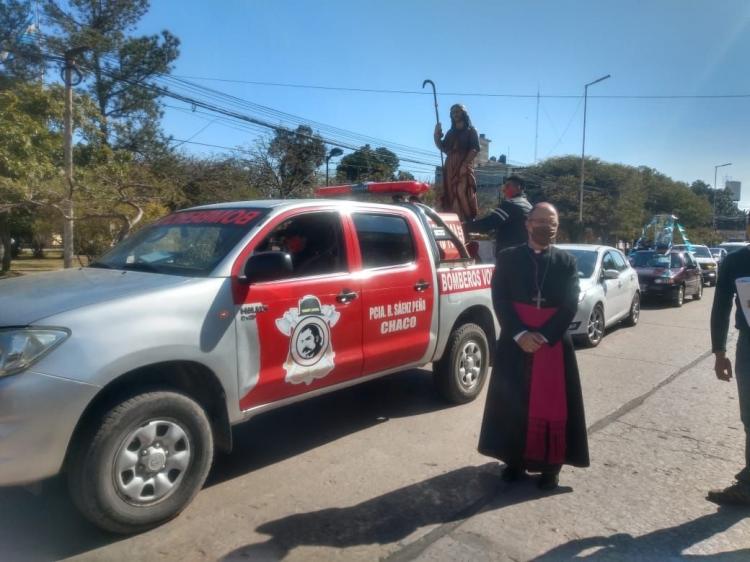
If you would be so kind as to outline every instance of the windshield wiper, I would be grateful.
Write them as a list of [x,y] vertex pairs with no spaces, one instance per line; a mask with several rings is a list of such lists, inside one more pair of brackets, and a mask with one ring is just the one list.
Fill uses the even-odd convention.
[[127,270],[132,270],[149,272],[160,273],[160,269],[146,262],[140,261],[141,262],[127,263],[123,264],[120,268]]

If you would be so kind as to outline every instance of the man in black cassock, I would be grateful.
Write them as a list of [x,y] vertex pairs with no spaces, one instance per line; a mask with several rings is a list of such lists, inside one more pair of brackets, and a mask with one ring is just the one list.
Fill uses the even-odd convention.
[[498,256],[492,283],[493,303],[501,328],[493,372],[488,391],[478,448],[480,453],[500,459],[506,464],[502,479],[512,481],[522,477],[525,471],[541,472],[540,488],[550,490],[557,486],[560,468],[564,464],[582,467],[590,465],[581,386],[574,349],[567,330],[577,311],[579,283],[575,257],[551,245],[558,228],[558,213],[550,203],[540,203],[533,208],[526,222],[529,243],[503,250]]

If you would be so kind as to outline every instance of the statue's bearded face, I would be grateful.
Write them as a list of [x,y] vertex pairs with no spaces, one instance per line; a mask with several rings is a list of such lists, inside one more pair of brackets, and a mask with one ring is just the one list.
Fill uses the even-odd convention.
[[465,124],[464,111],[459,107],[453,107],[450,112],[451,118],[453,125],[461,125]]

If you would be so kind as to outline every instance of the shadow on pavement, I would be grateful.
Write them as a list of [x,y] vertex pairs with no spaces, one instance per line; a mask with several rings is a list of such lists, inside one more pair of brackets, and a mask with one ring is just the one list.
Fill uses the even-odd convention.
[[[737,551],[703,555],[699,554],[690,555],[682,554],[684,550],[728,529],[738,522],[750,516],[749,508],[719,508],[716,513],[709,514],[683,524],[658,530],[638,537],[623,533],[606,536],[597,536],[574,540],[554,548],[533,560],[533,562],[550,562],[564,560],[610,561],[631,560],[658,561],[682,559],[712,560],[717,562],[742,561],[750,560],[750,547]],[[593,551],[588,554],[583,554],[589,550]]]
[[[206,485],[210,486],[264,467],[393,418],[412,416],[452,407],[439,397],[434,389],[431,372],[427,370],[412,370],[315,398],[261,415],[234,429],[234,452],[228,455],[218,454]],[[16,561],[57,560],[85,552],[121,540],[119,536],[102,532],[82,517],[69,499],[64,477],[57,477],[44,482],[41,493],[35,494],[24,488],[0,488],[0,558],[1,562]]]
[[120,537],[100,531],[79,514],[68,497],[65,479],[58,477],[44,482],[43,491],[39,494],[33,494],[25,488],[0,488],[0,559],[4,562],[25,562],[58,560],[97,548],[118,541]]
[[[488,463],[482,466],[461,468],[390,492],[349,507],[333,508],[293,515],[265,523],[255,530],[271,536],[266,542],[247,545],[228,553],[221,561],[228,562],[243,560],[281,560],[294,548],[300,546],[325,546],[337,548],[374,544],[391,544],[404,539],[420,528],[431,525],[462,521],[481,512],[493,510],[539,498],[546,495],[535,487],[533,479],[510,486],[500,481],[500,464]],[[417,547],[416,555],[432,543],[429,534],[404,548]],[[561,487],[555,493],[569,493],[570,488]],[[443,535],[438,532],[435,540]]]
[[259,415],[247,423],[237,426],[233,432],[233,452],[228,455],[218,455],[206,485],[211,486],[309,450],[395,418],[409,417],[453,407],[438,396],[435,390],[431,371],[426,370],[410,370]]

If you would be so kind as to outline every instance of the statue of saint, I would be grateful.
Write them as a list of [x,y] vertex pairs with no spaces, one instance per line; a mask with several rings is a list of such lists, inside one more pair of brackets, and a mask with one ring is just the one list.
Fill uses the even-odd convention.
[[434,140],[437,147],[446,154],[446,158],[442,176],[443,186],[441,205],[443,211],[457,213],[462,222],[474,219],[477,215],[478,209],[476,190],[476,179],[474,173],[474,160],[480,150],[478,133],[471,123],[469,116],[465,107],[456,103],[450,108],[451,127],[443,139],[441,123],[437,123],[434,133]]

